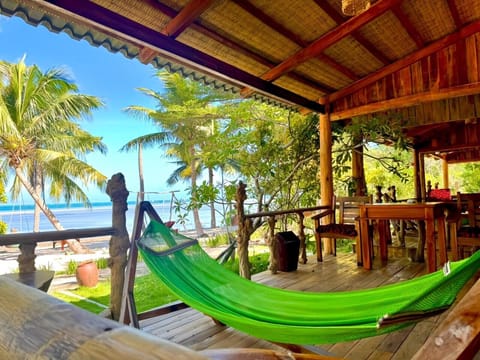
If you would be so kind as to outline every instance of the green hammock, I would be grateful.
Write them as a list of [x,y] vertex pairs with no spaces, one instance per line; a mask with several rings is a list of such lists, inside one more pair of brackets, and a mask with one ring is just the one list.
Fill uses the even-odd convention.
[[443,310],[452,304],[461,288],[480,269],[480,251],[467,259],[449,264],[448,276],[442,270],[406,281],[371,289],[322,293],[294,291],[269,287],[242,278],[218,264],[199,246],[197,241],[174,232],[160,223],[151,221],[138,243],[138,247],[147,266],[181,299],[190,306],[234,328],[259,338],[284,343],[309,344],[334,343],[358,339],[394,331]]

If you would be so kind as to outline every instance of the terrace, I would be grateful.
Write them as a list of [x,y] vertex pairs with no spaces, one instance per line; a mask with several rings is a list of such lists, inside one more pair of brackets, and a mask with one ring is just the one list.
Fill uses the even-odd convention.
[[[331,164],[331,127],[333,120],[345,124],[359,117],[400,118],[404,133],[412,139],[416,182],[416,199],[425,200],[427,195],[422,158],[427,155],[438,156],[444,163],[444,188],[448,188],[448,163],[479,160],[480,60],[478,42],[480,31],[480,2],[476,0],[437,0],[426,2],[411,0],[372,0],[370,8],[353,16],[343,13],[341,0],[291,2],[287,0],[274,1],[159,1],[143,0],[116,2],[101,0],[77,2],[62,0],[0,0],[0,13],[12,16],[20,16],[33,25],[42,24],[55,31],[66,31],[75,39],[86,39],[93,44],[158,67],[177,71],[218,87],[305,112],[319,113],[321,205],[329,205],[334,194]],[[390,259],[386,267],[373,266],[371,272],[357,267],[350,259],[327,257],[324,263],[306,262],[297,272],[272,276],[270,281],[265,274],[256,279],[282,287],[297,286],[301,289],[327,290],[375,285],[420,274],[422,265]],[[335,355],[362,358],[369,344],[378,353],[369,353],[372,358],[392,357],[406,358],[421,347],[426,333],[436,326],[438,319],[422,322],[409,331],[342,345],[338,344],[329,348]],[[353,155],[352,177],[358,179],[363,172],[361,154]],[[201,335],[188,336],[190,330],[180,331],[190,339],[171,338],[185,344],[193,344]],[[214,346],[231,347],[241,345],[225,338]],[[144,321],[144,329],[153,332],[155,320]],[[464,344],[464,350],[470,355],[478,350]],[[246,341],[242,343],[262,347],[263,343]],[[219,327],[212,326],[211,334]]]

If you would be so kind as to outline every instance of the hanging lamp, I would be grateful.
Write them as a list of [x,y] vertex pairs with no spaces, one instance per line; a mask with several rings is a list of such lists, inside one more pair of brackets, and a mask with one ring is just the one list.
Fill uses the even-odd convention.
[[370,0],[342,0],[342,11],[345,15],[350,16],[354,16],[366,10],[370,7]]

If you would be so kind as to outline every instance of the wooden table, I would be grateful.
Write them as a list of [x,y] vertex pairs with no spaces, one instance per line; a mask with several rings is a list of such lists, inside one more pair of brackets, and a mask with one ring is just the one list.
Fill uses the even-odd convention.
[[[385,222],[389,220],[421,220],[425,221],[428,271],[433,272],[437,270],[436,251],[436,243],[434,233],[436,220],[438,229],[438,245],[440,261],[444,263],[448,260],[447,255],[446,233],[445,226],[445,213],[449,204],[442,202],[423,202],[421,203],[394,203],[370,204],[360,205],[360,226],[363,260],[363,264],[366,269],[372,269],[372,249],[368,226],[370,220],[375,220],[379,221],[379,228],[385,227]],[[388,257],[387,241],[385,236],[379,236],[380,257],[382,261],[386,261]]]

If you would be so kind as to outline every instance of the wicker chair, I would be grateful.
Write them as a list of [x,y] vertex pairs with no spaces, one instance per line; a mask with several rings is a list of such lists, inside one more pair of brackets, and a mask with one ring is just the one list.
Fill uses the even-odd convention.
[[[332,200],[332,208],[321,212],[313,216],[315,231],[315,235],[317,254],[317,261],[320,262],[323,260],[322,255],[322,238],[334,239],[334,243],[333,250],[336,257],[336,239],[344,239],[355,240],[356,244],[357,263],[360,267],[363,263],[362,258],[359,224],[358,220],[359,214],[359,205],[368,203],[372,203],[372,196],[337,197],[334,196]],[[320,224],[320,220],[328,215],[331,215],[331,221],[327,224]]]

